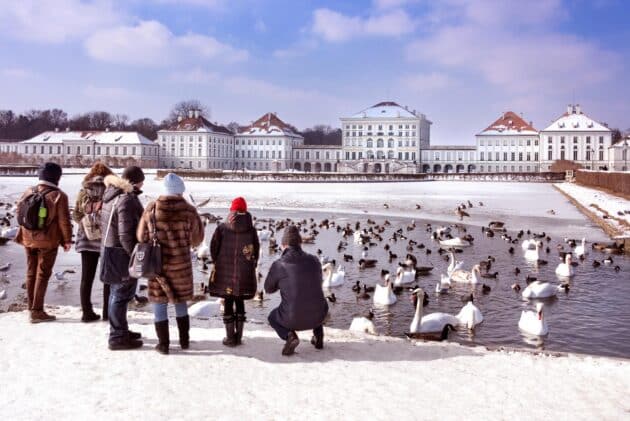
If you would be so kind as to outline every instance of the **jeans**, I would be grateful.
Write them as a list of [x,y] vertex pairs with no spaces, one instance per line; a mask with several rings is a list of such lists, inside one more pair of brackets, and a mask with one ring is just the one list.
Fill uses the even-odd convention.
[[[168,320],[167,308],[168,304],[166,303],[153,303],[154,321],[157,323],[163,321]],[[177,319],[188,315],[187,306],[187,302],[183,302],[174,304]]]
[[28,309],[32,311],[44,311],[44,301],[46,292],[58,251],[58,247],[47,249],[29,248],[25,248],[27,259],[26,288],[27,289]]
[[[268,320],[270,325],[276,332],[280,338],[286,341],[291,330],[281,325],[278,321],[278,309],[276,308],[269,313]],[[323,326],[321,325],[313,329],[313,335],[318,336],[323,335]]]
[[120,283],[110,284],[109,313],[110,334],[109,339],[110,343],[119,342],[126,340],[128,336],[127,307],[129,302],[134,298],[137,285],[137,280]]
[[92,289],[100,254],[99,252],[83,251],[81,254],[81,261],[82,273],[80,287],[80,296],[82,311],[84,315],[88,315],[94,313],[91,300]]

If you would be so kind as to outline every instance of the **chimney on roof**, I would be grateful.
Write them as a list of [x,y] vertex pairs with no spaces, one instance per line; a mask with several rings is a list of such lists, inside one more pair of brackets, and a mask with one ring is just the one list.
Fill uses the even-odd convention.
[[572,104],[568,104],[567,109],[567,114],[572,114],[574,109]]
[[183,120],[183,116],[182,115],[178,115],[177,120],[179,122],[181,122]]
[[529,125],[533,127],[533,122],[531,121],[529,121]]
[[195,118],[199,118],[199,110],[194,110],[194,116]]
[[189,118],[193,118],[194,114],[193,110],[189,110],[188,112],[188,116]]
[[577,114],[581,114],[581,109],[580,104],[576,104],[575,107],[575,113]]

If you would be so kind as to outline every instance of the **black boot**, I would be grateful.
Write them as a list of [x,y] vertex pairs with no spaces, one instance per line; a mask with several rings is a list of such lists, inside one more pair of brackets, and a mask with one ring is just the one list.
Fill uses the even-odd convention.
[[164,354],[169,354],[169,345],[170,341],[169,336],[169,324],[168,320],[163,320],[165,321],[155,322],[155,328],[159,343],[154,347],[159,353]]
[[323,330],[322,328],[321,333],[314,333],[314,334],[311,339],[311,343],[315,348],[319,350],[323,349],[323,340],[324,336],[323,334]]
[[182,317],[178,317],[176,318],[179,334],[179,342],[182,349],[189,349],[189,340],[190,320],[189,316],[184,316]]
[[243,314],[237,314],[236,316],[235,331],[235,337],[236,345],[241,345],[242,341],[242,338],[244,323],[246,319],[244,312]]
[[290,331],[284,346],[282,350],[282,355],[287,356],[293,355],[296,347],[299,345],[299,339],[295,331]]
[[235,318],[232,314],[231,316],[224,316],[223,320],[225,325],[226,333],[226,338],[223,339],[223,343],[225,346],[232,347],[236,346],[235,329]]

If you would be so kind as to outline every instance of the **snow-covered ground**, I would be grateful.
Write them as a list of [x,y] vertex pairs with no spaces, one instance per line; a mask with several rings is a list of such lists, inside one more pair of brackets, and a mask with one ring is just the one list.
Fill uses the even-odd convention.
[[[604,220],[623,236],[630,236],[630,213],[625,213],[630,211],[630,201],[615,195],[609,194],[600,190],[582,186],[574,183],[563,183],[555,185],[561,190],[573,198],[583,206],[601,218],[609,216]],[[626,224],[621,223],[626,220]]]
[[[103,323],[83,324],[77,321],[80,315],[75,308],[61,307],[51,311],[60,318],[57,323],[29,325],[26,313],[0,314],[0,369],[3,387],[0,396],[0,410],[5,420],[35,420],[86,419],[94,420],[163,419],[280,419],[284,420],[333,419],[409,420],[414,419],[521,419],[622,420],[630,415],[630,361],[578,356],[557,357],[517,352],[494,352],[450,344],[432,343],[413,344],[405,340],[385,337],[365,337],[327,328],[325,350],[317,351],[310,345],[308,332],[302,332],[297,354],[290,358],[280,355],[282,343],[266,325],[246,323],[244,346],[231,350],[222,346],[223,329],[214,322],[194,321],[191,350],[180,351],[176,342],[171,344],[171,355],[163,356],[154,351],[155,337],[151,315],[130,312],[131,327],[146,337],[143,350],[111,353],[106,346],[107,325]],[[171,324],[171,335],[176,337],[176,327]]]

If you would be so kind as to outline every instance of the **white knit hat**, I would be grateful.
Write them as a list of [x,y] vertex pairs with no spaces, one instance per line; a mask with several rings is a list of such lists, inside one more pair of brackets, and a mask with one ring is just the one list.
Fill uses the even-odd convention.
[[173,173],[169,173],[165,176],[163,185],[164,189],[166,195],[180,195],[184,193],[185,189],[185,185],[183,180],[177,175]]

